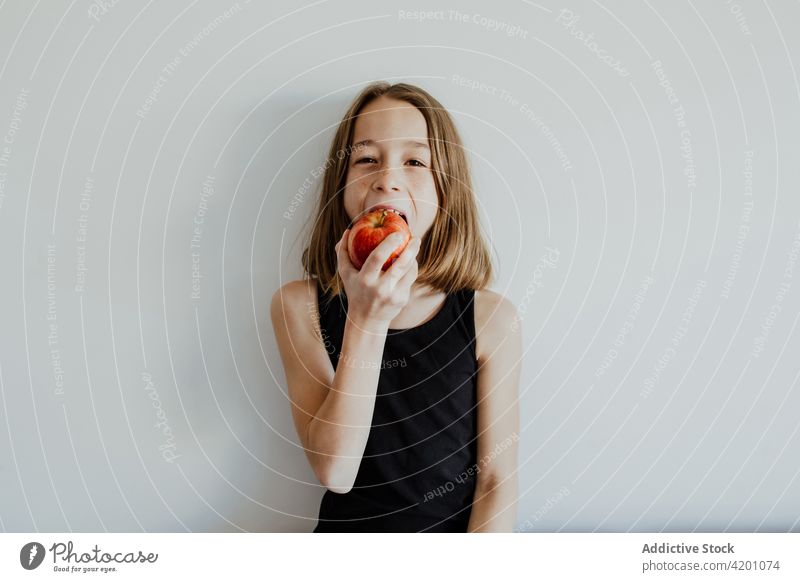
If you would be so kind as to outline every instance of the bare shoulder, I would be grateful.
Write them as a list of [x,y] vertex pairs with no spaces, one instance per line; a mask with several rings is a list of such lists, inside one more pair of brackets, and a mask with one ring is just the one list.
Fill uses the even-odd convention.
[[514,333],[518,330],[516,308],[513,302],[503,295],[489,289],[475,290],[474,312],[476,337],[476,352],[478,361],[482,363],[495,347],[507,341],[509,335]]
[[312,278],[305,280],[295,280],[285,283],[274,292],[271,301],[271,316],[274,322],[279,321],[296,322],[302,320],[309,321],[306,317],[297,317],[307,313],[315,313],[318,308],[317,304],[316,283]]
[[504,325],[509,326],[515,318],[516,314],[516,308],[512,301],[503,295],[489,289],[475,290],[475,316],[476,328],[483,328],[488,326],[495,327]]
[[277,289],[273,295],[273,301],[277,298],[289,299],[290,301],[299,299],[303,300],[308,297],[315,297],[316,293],[315,280],[311,279],[300,279],[287,282]]

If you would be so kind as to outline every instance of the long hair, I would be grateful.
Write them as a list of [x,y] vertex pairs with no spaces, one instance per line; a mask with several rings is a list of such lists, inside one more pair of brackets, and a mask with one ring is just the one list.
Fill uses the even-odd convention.
[[339,124],[329,149],[318,203],[307,245],[302,254],[302,263],[305,274],[318,279],[324,291],[335,298],[344,288],[337,270],[336,244],[349,223],[343,200],[356,118],[364,107],[376,98],[384,96],[408,102],[419,110],[427,123],[433,175],[438,198],[439,210],[432,226],[422,238],[418,258],[418,281],[448,294],[463,289],[483,289],[493,280],[493,268],[488,248],[481,233],[476,202],[466,155],[459,134],[451,117],[439,101],[419,87],[405,83],[389,84],[383,80],[367,85],[353,101]]

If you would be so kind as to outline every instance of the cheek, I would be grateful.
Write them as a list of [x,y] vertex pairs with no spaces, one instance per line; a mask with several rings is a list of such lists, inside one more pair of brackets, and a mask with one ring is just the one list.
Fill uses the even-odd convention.
[[351,169],[347,169],[345,176],[345,189],[349,189],[358,184],[358,172]]
[[420,209],[420,214],[431,219],[435,216],[438,205],[438,199],[435,181],[432,174],[418,177],[415,182],[414,189]]
[[348,172],[345,179],[345,185],[343,193],[343,201],[345,209],[350,219],[357,214],[358,210],[360,207],[361,189],[358,183],[351,181],[355,178],[355,173]]
[[363,164],[357,164],[355,165],[349,166],[346,172],[346,177],[345,179],[346,183],[358,183],[364,180],[362,179],[372,173],[371,167]]
[[417,171],[406,174],[406,179],[409,186],[411,188],[421,196],[428,198],[436,195],[436,188],[434,178],[432,172],[423,172]]
[[433,178],[433,174],[427,174],[422,176],[418,176],[414,181],[414,187],[413,192],[415,192],[418,199],[427,207],[432,206],[434,210],[439,202],[439,198],[436,192],[436,183]]

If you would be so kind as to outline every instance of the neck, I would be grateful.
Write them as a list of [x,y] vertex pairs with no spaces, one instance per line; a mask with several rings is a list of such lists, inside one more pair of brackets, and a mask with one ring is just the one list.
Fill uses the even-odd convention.
[[441,292],[435,289],[428,284],[416,282],[412,284],[410,296],[411,299],[424,298],[435,296],[441,293]]

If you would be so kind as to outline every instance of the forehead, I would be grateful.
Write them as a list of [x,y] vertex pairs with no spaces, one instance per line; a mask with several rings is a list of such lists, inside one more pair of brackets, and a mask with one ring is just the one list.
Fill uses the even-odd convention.
[[383,96],[374,100],[364,107],[356,119],[354,126],[353,144],[365,140],[374,140],[380,146],[389,146],[406,139],[426,141],[428,133],[425,119],[421,112],[413,105],[407,102]]

